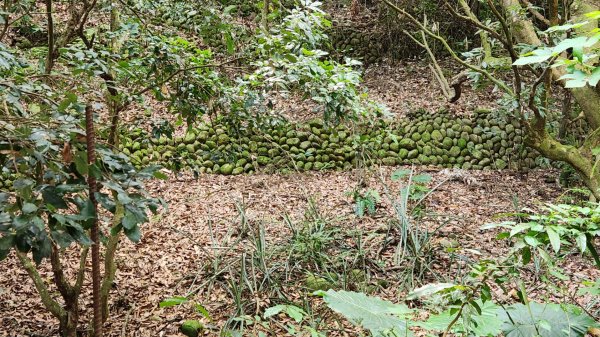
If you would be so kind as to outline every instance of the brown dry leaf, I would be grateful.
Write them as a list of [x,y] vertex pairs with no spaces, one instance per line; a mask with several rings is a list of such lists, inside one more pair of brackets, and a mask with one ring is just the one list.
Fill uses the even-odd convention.
[[73,158],[72,150],[71,148],[71,144],[68,142],[64,142],[63,148],[61,152],[62,157],[63,161],[64,164],[68,165],[72,162]]

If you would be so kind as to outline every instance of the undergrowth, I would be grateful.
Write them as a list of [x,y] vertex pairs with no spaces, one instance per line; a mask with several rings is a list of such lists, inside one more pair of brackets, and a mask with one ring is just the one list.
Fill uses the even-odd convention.
[[[581,306],[568,301],[557,303],[530,300],[531,278],[558,293],[568,293],[564,287],[568,279],[559,264],[576,250],[590,256],[600,266],[593,240],[600,232],[598,225],[600,208],[596,206],[549,205],[540,209],[546,215],[537,215],[514,200],[514,213],[501,215],[512,220],[481,228],[487,230],[497,227],[508,229],[497,238],[512,240],[512,249],[504,256],[478,257],[477,250],[462,247],[440,234],[447,221],[427,209],[427,200],[447,179],[433,186],[430,176],[410,169],[395,171],[390,178],[380,176],[382,190],[370,189],[365,179],[347,195],[352,201],[346,216],[334,216],[323,211],[312,196],[307,196],[303,216],[281,215],[283,232],[267,234],[265,227],[273,228],[271,223],[249,219],[243,202],[237,202],[238,215],[227,233],[218,239],[212,233],[213,245],[226,249],[206,250],[207,260],[191,281],[181,285],[185,295],[164,300],[163,307],[192,303],[181,308],[197,319],[184,322],[197,331],[210,330],[223,336],[334,336],[346,334],[357,335],[362,328],[374,336],[409,336],[413,330],[473,336],[499,335],[516,336],[562,336],[543,322],[568,321],[560,327],[574,336],[582,336],[598,317],[598,301],[592,300]],[[214,325],[201,299],[216,293],[224,293],[232,300],[223,326]],[[598,282],[586,281],[577,296],[598,296]],[[375,227],[362,228],[357,220],[368,216]],[[355,210],[369,204],[371,211],[359,215]],[[390,303],[376,296],[395,299]]]

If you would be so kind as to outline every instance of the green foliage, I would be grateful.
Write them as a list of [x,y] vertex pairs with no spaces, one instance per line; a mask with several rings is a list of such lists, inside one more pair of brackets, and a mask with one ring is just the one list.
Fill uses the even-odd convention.
[[401,180],[406,182],[401,192],[401,196],[407,200],[415,201],[419,201],[428,195],[429,189],[426,184],[431,181],[431,176],[427,174],[421,174],[413,175],[414,171],[410,170],[402,169],[394,172],[391,177],[392,181],[401,181]]
[[155,28],[165,33],[175,33],[182,30],[202,38],[202,42],[218,52],[225,54],[232,54],[236,52],[240,52],[249,38],[247,29],[241,24],[237,23],[234,15],[241,9],[236,5],[224,5],[217,1],[207,1],[200,6],[191,1],[156,0],[150,1],[137,1],[136,9],[152,18]]
[[[261,329],[256,335],[260,337],[265,337],[268,335],[263,331],[271,331],[271,335],[275,333],[271,323],[276,322],[276,326],[284,328],[287,336],[296,336],[301,337],[305,336],[316,337],[322,337],[326,336],[310,325],[305,321],[310,315],[301,308],[294,305],[286,304],[271,306],[265,310],[262,319],[259,315],[253,316],[246,315],[236,318],[236,320],[242,322],[246,325]],[[282,317],[286,316],[292,319],[292,321],[279,322],[276,318]],[[236,335],[239,333],[231,331],[232,335]]]
[[376,211],[376,207],[380,200],[381,199],[377,191],[369,189],[364,193],[360,193],[359,191],[355,191],[351,194],[354,202],[354,208],[355,214],[359,217],[363,217],[366,213],[370,215],[374,215]]
[[265,310],[264,314],[264,318],[268,318],[281,313],[284,313],[294,320],[296,323],[300,323],[304,318],[307,314],[305,311],[298,307],[293,305],[276,305]]
[[168,298],[160,302],[159,305],[160,308],[168,308],[183,305],[188,303],[192,305],[195,311],[203,316],[208,320],[212,320],[210,315],[206,308],[201,304],[191,300],[184,296],[177,296]]
[[[133,241],[140,241],[140,225],[148,221],[146,210],[155,212],[162,201],[148,196],[144,189],[143,180],[153,178],[159,167],[153,166],[138,171],[131,163],[128,157],[100,144],[97,148],[97,161],[88,166],[86,146],[77,140],[85,133],[81,126],[81,104],[73,94],[55,106],[45,107],[54,110],[44,115],[18,119],[18,123],[3,123],[2,144],[11,144],[13,156],[5,161],[2,170],[18,177],[13,183],[13,191],[0,193],[0,231],[3,243],[0,249],[0,257],[4,258],[13,247],[23,253],[32,252],[35,261],[39,263],[42,259],[49,256],[54,242],[64,249],[76,242],[86,247],[91,244],[87,231],[96,215],[90,201],[86,177],[91,174],[107,190],[98,192],[96,196],[102,209],[113,215],[117,214],[117,204],[124,206],[124,218],[111,229],[114,234],[122,230]],[[19,114],[21,104],[12,105]],[[46,122],[53,126],[48,129]]]
[[[522,55],[514,64],[518,66],[537,64],[541,64],[550,60],[555,61],[553,66],[562,67],[568,72],[559,79],[565,80],[565,88],[573,88],[584,87],[587,85],[594,87],[600,82],[600,69],[595,62],[596,55],[600,38],[600,28],[589,29],[588,21],[583,22],[571,23],[549,28],[546,32],[550,40],[558,40],[555,46],[551,47],[543,46]],[[597,11],[585,14],[591,20],[596,20],[600,18],[600,14]],[[578,36],[565,38],[565,31],[576,30]],[[564,53],[568,51],[569,55],[564,58]]]
[[314,201],[310,201],[308,210],[305,216],[305,220],[300,223],[300,226],[295,225],[288,217],[286,223],[292,231],[292,235],[288,253],[290,258],[298,262],[305,262],[321,266],[326,266],[330,260],[329,251],[336,235],[340,231],[336,228],[332,227],[330,222],[320,213]]
[[451,325],[452,321],[456,318],[457,308],[451,308],[438,314],[431,315],[425,322],[413,322],[414,325],[430,331],[442,332],[447,330],[450,325],[452,333],[459,334],[464,334],[470,336],[498,336],[502,332],[501,328],[504,322],[498,316],[498,310],[502,309],[491,301],[485,301],[477,300],[475,303],[477,307],[472,306],[470,310],[463,310],[462,315],[462,319],[460,319],[453,325]]
[[302,2],[302,7],[295,8],[285,17],[280,25],[273,27],[269,33],[261,33],[254,48],[258,58],[253,64],[257,69],[241,82],[246,88],[259,88],[265,91],[276,90],[280,93],[297,92],[321,105],[325,120],[339,121],[348,118],[353,119],[379,115],[386,111],[383,107],[367,99],[366,94],[360,92],[361,73],[353,68],[361,63],[348,58],[344,64],[326,59],[327,53],[319,48],[329,40],[324,30],[331,25],[321,8],[321,2],[307,0]]
[[598,279],[594,282],[590,281],[584,281],[583,284],[585,287],[580,288],[578,292],[578,294],[589,294],[593,296],[599,296],[600,294],[600,279]]
[[[547,264],[554,265],[544,247],[551,245],[557,254],[566,243],[574,242],[581,252],[595,251],[589,238],[597,236],[598,204],[588,206],[560,205],[547,205],[543,215],[518,214],[518,218],[525,218],[531,221],[517,224],[508,222],[498,225],[488,225],[483,228],[506,227],[512,231],[500,234],[498,238],[515,238],[516,242],[510,254],[499,261],[489,260],[480,260],[472,265],[470,273],[463,277],[461,284],[441,283],[428,284],[413,291],[407,296],[407,300],[433,300],[438,306],[426,321],[415,319],[421,315],[412,315],[408,312],[401,312],[400,318],[392,316],[389,308],[394,305],[378,298],[370,298],[363,294],[336,292],[332,290],[318,293],[324,296],[326,304],[333,310],[341,314],[353,323],[371,330],[372,335],[383,335],[388,327],[403,320],[406,328],[413,326],[432,332],[439,332],[477,336],[495,336],[501,334],[511,337],[542,336],[546,337],[563,336],[584,336],[589,328],[598,326],[595,320],[580,308],[566,304],[529,302],[523,283],[519,279],[520,269],[531,261],[531,249],[536,248]],[[503,288],[512,279],[517,279],[520,286],[519,296],[523,302],[510,305],[496,305],[491,290],[493,286]],[[598,282],[586,282],[587,287],[580,290],[581,294],[587,293],[598,294]],[[553,275],[561,277],[556,271]]]
[[370,331],[373,336],[401,336],[412,335],[408,329],[407,316],[413,312],[406,306],[402,304],[395,304],[381,299],[377,297],[370,297],[362,293],[329,290],[326,292],[318,292],[317,294],[323,297],[326,304],[334,311],[345,317],[354,324],[362,327]]
[[[465,310],[464,306],[452,308],[439,314],[432,315],[425,321],[416,320],[415,310],[411,310],[403,304],[396,304],[360,293],[330,290],[326,292],[318,292],[324,299],[329,308],[345,317],[354,324],[370,331],[373,336],[401,336],[412,335],[408,327],[418,327],[430,332],[450,332],[454,334],[462,334],[470,336],[496,336],[502,334],[508,337],[533,337],[584,336],[589,328],[597,325],[594,319],[573,306],[545,303],[530,302],[526,304],[519,303],[508,306],[500,306],[488,301],[477,300],[470,303],[470,311]],[[440,291],[447,291],[451,289],[445,286]]]
[[498,238],[512,238],[515,242],[514,249],[520,252],[524,263],[528,263],[531,259],[532,254],[536,252],[549,264],[553,263],[545,248],[550,246],[557,255],[565,245],[573,245],[582,253],[590,252],[594,258],[599,268],[600,266],[597,251],[593,242],[596,237],[600,236],[600,207],[597,203],[584,206],[562,204],[558,205],[548,204],[542,209],[543,214],[525,215],[529,221],[518,223],[511,221],[495,224],[485,225],[484,229],[499,227],[508,229],[510,231],[499,234]]

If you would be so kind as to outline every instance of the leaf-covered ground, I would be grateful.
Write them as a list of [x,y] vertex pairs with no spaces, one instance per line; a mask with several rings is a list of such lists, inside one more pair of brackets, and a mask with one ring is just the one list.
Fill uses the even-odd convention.
[[[252,241],[243,230],[239,210],[240,204],[245,208],[246,222],[251,229],[263,223],[268,247],[282,246],[290,239],[290,231],[282,219],[285,213],[294,221],[302,219],[310,198],[314,199],[320,210],[341,231],[363,230],[367,254],[376,254],[392,210],[388,203],[382,202],[375,216],[358,219],[353,214],[351,198],[347,194],[364,176],[365,184],[383,194],[382,178],[392,191],[399,186],[389,180],[392,168],[373,168],[366,177],[362,171],[313,173],[285,175],[260,175],[228,177],[213,175],[202,176],[198,179],[185,175],[172,175],[169,181],[152,182],[150,190],[169,201],[169,209],[144,227],[142,241],[135,245],[124,240],[118,258],[120,268],[112,294],[111,317],[106,325],[106,336],[176,336],[179,323],[195,316],[191,310],[184,308],[159,308],[159,302],[164,298],[197,290],[194,300],[206,307],[215,321],[208,326],[220,327],[235,313],[236,307],[232,298],[222,285],[235,274],[236,263],[243,252],[249,254],[254,250]],[[429,171],[433,178],[431,186],[442,183],[427,201],[426,213],[439,215],[425,218],[424,225],[433,230],[442,221],[447,222],[436,235],[435,241],[441,257],[445,240],[456,241],[455,245],[477,251],[463,251],[466,258],[478,258],[477,250],[483,256],[496,256],[507,249],[506,245],[493,239],[495,233],[479,231],[479,227],[492,219],[495,214],[514,210],[516,204],[534,208],[542,202],[555,201],[564,191],[555,183],[556,173],[540,171],[525,173],[501,172],[468,172],[461,177],[448,180],[449,171]],[[16,262],[14,255],[0,263],[0,336],[55,336],[57,329],[57,322],[45,312],[30,280]],[[387,262],[379,271],[374,269],[370,276],[373,281],[388,278],[389,286],[376,289],[376,294],[396,302],[403,295],[395,283],[391,252],[383,251],[380,259]],[[600,274],[578,258],[568,259],[566,268],[577,280],[597,278]],[[289,278],[282,286],[299,301],[310,291],[302,288],[302,280]],[[256,298],[244,299],[254,303],[248,307],[260,314],[274,302],[272,298],[258,294]],[[456,273],[447,259],[441,258],[434,267],[441,275],[450,277]],[[530,294],[535,297],[563,296],[559,294],[547,294],[542,287]],[[210,265],[217,260],[224,271],[215,278]],[[45,262],[43,278],[50,280],[51,275]],[[89,315],[90,302],[87,292],[83,297]],[[532,273],[529,288],[536,289],[535,279]],[[317,305],[315,310],[328,310]],[[228,242],[234,249],[228,251]]]

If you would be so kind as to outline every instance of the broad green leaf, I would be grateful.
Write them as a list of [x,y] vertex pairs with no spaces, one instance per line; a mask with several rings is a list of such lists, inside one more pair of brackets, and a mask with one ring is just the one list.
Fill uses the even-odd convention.
[[584,22],[580,22],[572,24],[561,25],[557,26],[553,26],[546,30],[546,32],[565,31],[578,28],[583,26],[587,24],[589,22],[587,21],[582,21]]
[[[469,336],[497,336],[501,334],[504,321],[498,317],[498,311],[502,308],[489,301],[484,303],[478,299],[477,303],[481,309],[481,314],[475,314],[471,316],[472,324],[468,324],[464,327],[464,320],[459,319],[453,327],[451,331],[455,334],[466,334]],[[440,332],[444,332],[449,325],[456,316],[456,314],[451,314],[450,309],[439,314],[430,316],[428,320],[424,322],[415,322],[411,324],[428,330]]]
[[600,81],[600,66],[598,67],[597,67],[593,70],[591,75],[589,77],[588,82],[590,86],[595,87]]
[[577,293],[579,295],[589,294],[595,296],[600,296],[600,279],[597,279],[595,282],[589,281],[582,282],[585,287],[580,288]]
[[531,224],[527,223],[521,223],[512,227],[511,231],[510,232],[510,237],[512,237],[526,229],[529,229],[531,226]]
[[585,16],[586,16],[594,20],[600,19],[600,10],[596,10],[585,14]]
[[572,88],[583,87],[587,85],[587,74],[579,70],[576,70],[571,73],[565,74],[558,79],[563,80],[567,80],[565,84],[566,89],[567,88]]
[[122,224],[124,228],[124,229],[129,230],[133,229],[136,226],[141,223],[138,218],[136,214],[128,210],[127,210],[122,220]]
[[141,240],[141,234],[139,226],[134,226],[133,228],[129,229],[124,228],[125,235],[133,242],[137,243],[138,242]]
[[48,204],[52,205],[54,208],[59,209],[65,209],[68,207],[66,203],[63,199],[58,193],[56,187],[52,186],[46,186],[42,191],[42,195],[45,203]]
[[275,305],[277,306],[270,307],[266,309],[263,316],[264,318],[268,318],[276,315],[280,313],[285,310],[286,305]]
[[[549,303],[545,303],[529,302],[529,308],[523,304],[515,304],[507,308],[507,311],[499,310],[498,315],[504,322],[502,329],[505,337],[511,337],[538,336],[538,332],[540,337],[562,337],[566,336],[575,337],[580,337],[584,336],[588,328],[596,323],[594,319],[583,313],[579,313],[572,307]],[[552,322],[550,331],[543,328],[548,326],[545,322]]]
[[182,296],[176,296],[174,297],[168,298],[160,302],[159,304],[159,308],[170,307],[183,304],[189,301],[188,300],[187,298]]
[[24,203],[21,209],[24,215],[25,214],[31,214],[37,211],[38,209],[38,208],[35,204],[29,203]]
[[537,247],[541,243],[536,237],[528,235],[527,234],[524,238],[524,241],[529,245],[533,247]]
[[84,151],[77,151],[74,157],[74,161],[77,172],[83,176],[87,175],[88,171],[88,160],[87,153]]
[[407,328],[407,322],[399,313],[406,315],[412,311],[404,305],[396,304],[381,299],[377,297],[370,297],[362,293],[329,290],[323,294],[324,300],[329,307],[346,318],[355,325],[360,326],[370,331],[373,336],[378,337],[383,337],[387,330],[398,336],[412,336],[412,334]]
[[289,317],[293,319],[298,323],[300,323],[303,319],[306,314],[302,309],[296,306],[291,305],[287,305],[289,306],[286,306],[285,311]]
[[521,57],[514,62],[513,65],[520,66],[532,64],[541,63],[546,61],[552,57],[552,50],[548,49],[542,49],[534,51],[534,55],[530,56],[525,56]]
[[63,230],[54,230],[56,231],[51,231],[51,235],[54,240],[61,248],[65,248],[69,247],[71,243],[76,240],[70,235],[70,234]]
[[579,62],[583,62],[584,60],[584,51],[582,46],[575,46],[577,47],[573,47],[572,52],[573,58],[579,60]]
[[94,205],[90,199],[87,199],[81,209],[80,214],[82,216],[82,220],[86,220],[93,219],[96,217],[96,210]]
[[547,233],[551,244],[555,253],[559,253],[561,244],[559,235],[551,227],[547,227],[546,230]]
[[0,237],[0,250],[8,250],[13,247],[14,237],[13,235],[6,235],[2,237]]
[[577,48],[581,49],[586,43],[588,39],[587,37],[583,36],[579,37],[567,39],[566,39],[562,41],[552,49],[552,53],[555,54],[559,54],[569,49],[570,48]]
[[411,170],[400,169],[402,170],[397,170],[392,174],[391,179],[393,181],[397,181],[411,174]]
[[407,300],[413,300],[418,298],[427,297],[447,289],[455,287],[455,284],[447,283],[432,283],[423,286],[414,290],[407,296]]

